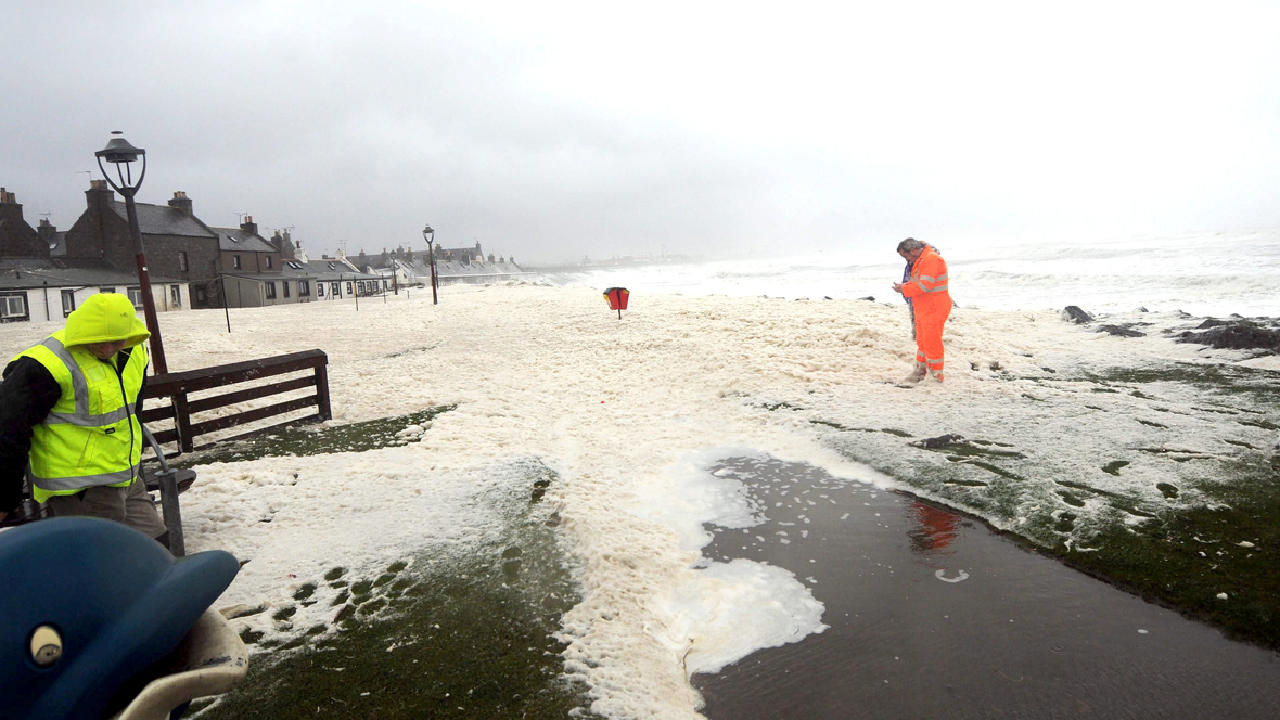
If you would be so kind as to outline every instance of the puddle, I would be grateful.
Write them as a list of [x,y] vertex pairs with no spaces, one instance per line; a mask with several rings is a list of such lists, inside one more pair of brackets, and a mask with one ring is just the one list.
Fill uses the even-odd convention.
[[1217,630],[1140,599],[1012,543],[976,521],[910,497],[833,477],[813,465],[732,457],[710,470],[739,479],[767,522],[747,529],[719,529],[703,555],[721,562],[742,558],[778,565],[794,573],[825,606],[822,621],[830,627],[797,643],[761,650],[716,674],[694,675],[693,682],[706,698],[705,716],[714,720],[946,717],[951,718],[1034,717],[1273,718],[1280,712],[1280,654],[1226,639]]

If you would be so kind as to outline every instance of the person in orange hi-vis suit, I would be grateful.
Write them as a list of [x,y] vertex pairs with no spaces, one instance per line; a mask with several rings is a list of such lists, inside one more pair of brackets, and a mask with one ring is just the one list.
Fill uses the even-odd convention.
[[898,252],[912,264],[909,281],[894,284],[893,289],[911,300],[914,317],[917,351],[913,371],[904,381],[912,383],[920,382],[928,374],[941,383],[944,379],[944,348],[942,338],[944,326],[953,305],[948,290],[948,272],[945,260],[931,247],[911,237],[899,243]]

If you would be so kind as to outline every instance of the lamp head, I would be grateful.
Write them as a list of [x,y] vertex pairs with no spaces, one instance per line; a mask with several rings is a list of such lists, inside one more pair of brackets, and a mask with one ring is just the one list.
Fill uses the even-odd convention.
[[122,131],[113,131],[113,136],[108,142],[104,149],[95,153],[95,156],[115,165],[132,163],[145,154],[144,150],[132,146],[122,135]]
[[430,225],[426,225],[423,230],[423,236],[425,241],[430,245],[433,241],[434,230]]

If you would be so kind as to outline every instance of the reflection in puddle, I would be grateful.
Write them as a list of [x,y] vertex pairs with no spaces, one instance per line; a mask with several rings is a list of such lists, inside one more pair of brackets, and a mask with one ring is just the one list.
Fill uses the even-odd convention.
[[917,525],[907,533],[913,552],[929,556],[944,550],[957,537],[957,527],[961,518],[956,514],[914,499],[910,504],[910,511]]

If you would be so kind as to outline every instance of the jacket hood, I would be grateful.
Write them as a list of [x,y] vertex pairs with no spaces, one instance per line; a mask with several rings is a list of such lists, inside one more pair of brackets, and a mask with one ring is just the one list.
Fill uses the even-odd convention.
[[91,296],[68,316],[63,338],[64,345],[70,346],[127,340],[127,347],[137,346],[151,336],[143,322],[137,317],[135,309],[126,295],[115,293],[99,293]]

